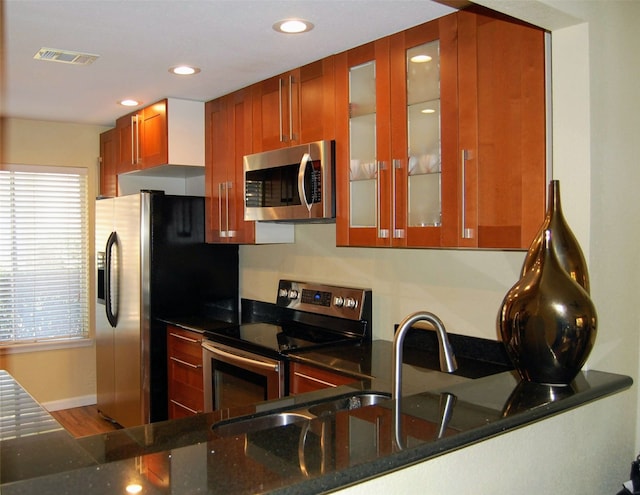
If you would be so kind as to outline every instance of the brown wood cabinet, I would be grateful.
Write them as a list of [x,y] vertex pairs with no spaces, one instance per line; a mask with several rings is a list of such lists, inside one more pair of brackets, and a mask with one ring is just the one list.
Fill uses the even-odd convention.
[[334,120],[335,108],[334,61],[333,56],[323,59],[253,85],[251,89],[253,93],[254,152],[265,151],[326,139],[333,139],[335,128]]
[[116,122],[116,131],[118,135],[119,155],[117,173],[124,173],[148,168],[168,163],[167,100],[162,100],[149,106],[119,118]]
[[243,156],[251,153],[252,113],[251,93],[247,88],[206,103],[205,108],[205,185],[207,220],[207,242],[216,243],[253,243],[255,239],[255,222],[244,220],[244,197]]
[[[103,166],[101,180],[109,194],[102,192],[103,195],[114,196],[118,194],[118,175],[134,172],[138,175],[147,174],[149,169],[166,165],[181,166],[184,176],[196,176],[204,174],[204,104],[200,102],[168,98],[118,118],[113,133],[113,137],[105,133],[104,142],[108,149],[104,152],[101,138],[101,158],[107,151],[113,154],[113,167],[109,168]],[[162,176],[156,169],[151,174]]]
[[[445,17],[336,55],[337,145],[337,245],[358,246],[442,246],[443,229],[454,227],[449,219],[456,214],[450,211],[456,191],[455,173],[443,165],[454,160],[456,141],[455,127],[456,115],[456,85],[457,63],[450,55],[456,51],[455,18]],[[414,176],[410,170],[410,158],[420,158],[419,152],[436,160],[433,166]],[[409,67],[413,47],[423,48],[435,58],[419,68]],[[433,130],[434,136],[429,140],[421,134],[415,138],[429,142],[409,142],[412,126],[418,131],[424,127]],[[424,122],[418,122],[415,112],[417,106],[435,105],[434,116],[421,117]],[[424,206],[426,217],[412,222],[409,213]],[[413,87],[408,87],[413,73],[434,79],[424,82],[418,80]],[[416,90],[416,83],[424,83],[425,91]],[[440,125],[431,122],[439,118]]]
[[353,246],[527,248],[543,219],[546,177],[545,158],[545,109],[544,32],[524,24],[462,11],[336,55],[337,197],[337,245]]
[[545,35],[543,31],[519,22],[513,22],[485,15],[462,11],[457,14],[459,39],[458,43],[459,87],[459,141],[458,156],[464,166],[464,175],[459,179],[464,207],[457,244],[464,247],[525,248],[529,246],[544,219],[546,183],[545,80]]
[[333,372],[322,368],[294,362],[290,365],[290,394],[292,395],[319,390],[330,387],[335,387],[352,383],[359,380],[359,378],[340,373]]
[[118,195],[117,170],[117,137],[115,129],[110,129],[100,135],[100,188],[99,195],[105,197],[114,197]]
[[201,349],[202,335],[196,332],[192,332],[172,325],[167,325],[168,387],[168,400],[169,420],[196,414],[204,410],[203,372],[202,347]]

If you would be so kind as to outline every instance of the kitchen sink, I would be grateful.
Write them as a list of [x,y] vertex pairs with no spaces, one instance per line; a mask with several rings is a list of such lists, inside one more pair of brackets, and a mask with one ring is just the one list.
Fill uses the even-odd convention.
[[365,393],[360,393],[338,398],[333,398],[311,406],[307,408],[308,412],[317,417],[335,413],[339,411],[356,409],[377,404],[384,401],[390,400],[390,394],[380,393],[369,392]]
[[285,426],[313,419],[312,415],[296,411],[290,412],[278,412],[250,418],[242,417],[217,423],[212,426],[213,431],[220,436],[233,436],[273,428]]
[[340,411],[351,410],[374,405],[384,401],[390,400],[390,394],[378,392],[356,392],[336,397],[332,397],[319,401],[311,402],[307,405],[297,406],[292,410],[272,412],[250,417],[244,416],[219,422],[211,427],[215,434],[223,437],[239,435],[274,428],[287,426],[331,415]]

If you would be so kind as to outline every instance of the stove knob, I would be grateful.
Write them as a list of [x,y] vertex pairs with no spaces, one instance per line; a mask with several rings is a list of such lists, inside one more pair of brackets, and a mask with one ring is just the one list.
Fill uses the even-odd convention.
[[337,307],[342,307],[344,303],[344,301],[343,297],[339,296],[336,296],[334,299],[334,305]]
[[288,297],[289,291],[289,290],[285,288],[281,288],[279,291],[279,297]]
[[289,299],[294,300],[298,299],[299,292],[295,289],[290,289],[288,293],[288,295]]
[[344,306],[347,308],[351,309],[355,309],[357,305],[357,301],[354,298],[348,297],[344,300]]

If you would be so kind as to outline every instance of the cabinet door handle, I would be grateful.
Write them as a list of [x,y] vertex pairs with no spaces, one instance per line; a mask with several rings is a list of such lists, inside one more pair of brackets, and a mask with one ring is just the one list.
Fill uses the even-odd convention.
[[289,140],[292,141],[296,138],[293,132],[293,112],[292,101],[293,103],[292,89],[294,81],[293,75],[289,75],[289,132]]
[[404,237],[404,229],[398,229],[397,226],[397,189],[396,191],[397,183],[397,171],[402,169],[402,161],[398,159],[394,159],[392,162],[393,166],[392,167],[392,226],[393,237],[399,239]]
[[376,218],[378,233],[378,238],[389,238],[389,229],[381,229],[381,180],[382,170],[386,169],[384,162],[380,161],[377,161],[376,194],[377,195],[376,202]]
[[233,186],[233,182],[230,181],[226,183],[225,197],[226,205],[226,223],[227,237],[231,238],[236,236],[236,231],[232,229],[231,230],[230,221],[229,209],[230,205],[230,191]]
[[331,387],[335,388],[337,385],[333,383],[325,381],[307,374],[301,373],[297,371],[294,371],[294,375],[301,378],[305,379]]
[[280,77],[278,82],[279,88],[279,126],[280,142],[284,142],[285,140],[284,134],[283,131],[283,110],[282,106],[283,104],[282,93],[282,89],[283,83],[281,78]]
[[191,338],[172,332],[170,332],[170,336],[186,341],[190,343],[198,343],[198,344],[202,341],[200,340]]
[[132,115],[130,119],[131,125],[131,159],[130,163],[131,165],[135,164],[135,135],[134,135],[136,127],[136,115]]
[[[135,165],[139,164],[141,160],[140,157],[140,138],[139,119],[139,115],[137,114],[133,116],[132,135],[132,141],[135,136],[135,155],[133,160],[133,164]],[[132,153],[134,153],[134,147],[132,143]]]
[[203,411],[201,411],[195,410],[179,402],[174,400],[175,399],[170,399],[171,402],[179,407],[184,409],[194,414],[198,414],[199,413]]
[[466,161],[471,158],[471,151],[463,149],[461,151],[461,238],[465,239],[469,239],[473,238],[473,229],[469,228],[468,230],[466,227]]
[[225,183],[218,183],[218,196],[219,196],[218,200],[219,206],[218,210],[219,230],[219,234],[220,238],[226,238],[226,231],[223,227],[222,218],[222,201],[223,191],[225,188]]
[[182,365],[185,366],[189,367],[193,369],[198,369],[202,368],[202,364],[195,364],[187,362],[183,360],[181,360],[172,356],[170,356],[170,360]]

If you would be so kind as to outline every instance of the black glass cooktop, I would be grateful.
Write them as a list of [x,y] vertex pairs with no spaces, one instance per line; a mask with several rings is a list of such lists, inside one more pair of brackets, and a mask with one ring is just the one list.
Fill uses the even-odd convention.
[[301,325],[294,323],[290,324],[284,323],[277,324],[265,323],[249,323],[233,327],[206,331],[205,335],[208,339],[249,350],[260,352],[276,353],[281,355],[295,351],[308,350],[337,343],[352,342],[357,343],[359,340],[322,329]]

